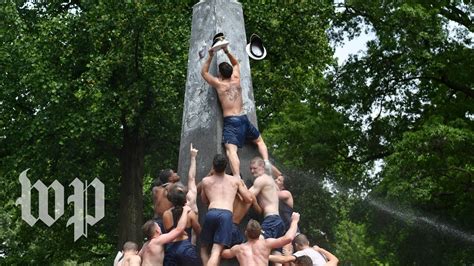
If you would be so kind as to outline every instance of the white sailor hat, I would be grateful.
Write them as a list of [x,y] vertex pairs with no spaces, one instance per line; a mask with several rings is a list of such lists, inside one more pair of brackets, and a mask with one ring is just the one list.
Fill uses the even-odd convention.
[[248,43],[246,47],[246,51],[249,57],[255,60],[262,60],[267,54],[265,47],[263,45],[262,39],[257,35],[256,34],[252,34],[250,38],[250,42]]

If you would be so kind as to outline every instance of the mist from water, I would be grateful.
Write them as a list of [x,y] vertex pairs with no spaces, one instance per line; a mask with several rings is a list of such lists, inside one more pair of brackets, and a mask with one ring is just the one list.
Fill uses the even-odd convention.
[[[370,206],[376,209],[384,212],[396,219],[405,223],[409,226],[415,227],[425,231],[434,231],[447,236],[473,244],[474,242],[474,235],[459,229],[454,226],[430,217],[427,215],[408,207],[397,206],[397,202],[388,202],[385,200],[377,199],[369,196],[368,193],[364,193],[361,197]],[[354,196],[348,194],[354,193],[355,189],[340,186],[333,181],[323,180],[322,184],[325,189],[331,193],[343,195],[349,197]],[[288,170],[289,176],[298,176],[298,180],[313,179],[318,179],[314,173],[298,171],[287,169],[283,170]]]
[[453,226],[446,223],[441,222],[429,217],[417,214],[413,209],[407,208],[402,209],[392,206],[388,203],[384,203],[379,200],[374,199],[370,197],[367,197],[366,200],[370,205],[386,213],[391,215],[391,216],[412,226],[418,227],[426,231],[427,227],[447,236],[453,237],[467,242],[474,243],[474,235],[468,233],[464,231],[458,229]]

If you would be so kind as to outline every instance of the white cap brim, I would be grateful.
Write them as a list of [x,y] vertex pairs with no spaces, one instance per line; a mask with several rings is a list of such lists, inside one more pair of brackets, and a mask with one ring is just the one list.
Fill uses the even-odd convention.
[[225,40],[219,41],[210,49],[215,52],[223,48],[228,46],[229,42],[230,41]]
[[263,52],[262,56],[258,57],[254,56],[251,52],[250,49],[251,43],[248,43],[246,47],[246,51],[249,57],[255,60],[261,60],[265,58],[267,54],[267,52],[264,46],[263,48]]

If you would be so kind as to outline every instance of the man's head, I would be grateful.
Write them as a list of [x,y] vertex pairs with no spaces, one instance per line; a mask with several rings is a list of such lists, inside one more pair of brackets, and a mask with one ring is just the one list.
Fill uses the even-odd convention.
[[298,234],[294,239],[295,248],[297,251],[302,250],[308,247],[309,245],[309,241],[307,237],[303,234]]
[[138,245],[135,243],[131,241],[128,241],[124,243],[122,251],[123,251],[123,253],[129,252],[134,253],[138,253]]
[[160,235],[161,234],[161,230],[158,224],[152,220],[150,220],[146,222],[142,227],[143,234],[147,237],[148,240],[151,240],[155,235],[156,234]]
[[282,175],[281,175],[276,178],[275,177],[275,182],[280,190],[284,190],[285,188],[285,177]]
[[227,158],[222,154],[216,154],[213,160],[213,168],[216,173],[220,174],[224,173],[227,166]]
[[256,157],[250,161],[250,170],[252,174],[254,177],[258,177],[264,174],[265,172],[265,165],[264,160],[260,157]]
[[170,183],[174,183],[179,181],[180,179],[180,177],[171,169],[165,169],[161,171],[159,175],[159,178],[162,184]]
[[233,68],[230,64],[226,62],[223,62],[219,64],[219,71],[223,79],[230,79],[231,77],[233,72]]
[[313,262],[309,256],[305,255],[297,257],[296,257],[295,261],[295,265],[298,266],[312,266],[313,264]]
[[245,231],[245,235],[250,239],[258,239],[261,233],[261,225],[255,220],[251,219],[248,223]]
[[186,194],[182,186],[177,185],[173,185],[169,191],[168,192],[167,197],[170,202],[176,207],[181,207],[185,205],[186,203]]

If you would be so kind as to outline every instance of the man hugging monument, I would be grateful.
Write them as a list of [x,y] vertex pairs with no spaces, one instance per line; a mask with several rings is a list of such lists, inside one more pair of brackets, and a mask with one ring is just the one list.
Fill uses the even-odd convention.
[[[218,153],[226,154],[226,148],[222,142],[223,130],[223,115],[219,97],[215,89],[211,87],[201,75],[201,70],[209,56],[208,51],[213,43],[213,37],[218,33],[223,33],[227,41],[229,41],[228,50],[238,61],[240,68],[240,84],[242,91],[242,114],[246,114],[250,123],[256,126],[256,116],[249,61],[246,51],[246,36],[241,3],[231,0],[206,0],[198,2],[193,8],[193,18],[189,52],[187,77],[182,125],[178,172],[180,176],[185,177],[189,164],[189,147],[191,143],[200,151],[197,160],[197,181],[209,173],[213,156]],[[246,181],[252,178],[249,169],[249,161],[259,153],[255,144],[248,142],[237,152],[240,159],[240,175]],[[215,52],[209,67],[209,73],[214,77],[218,76],[218,65],[222,62],[232,63],[223,49]]]

